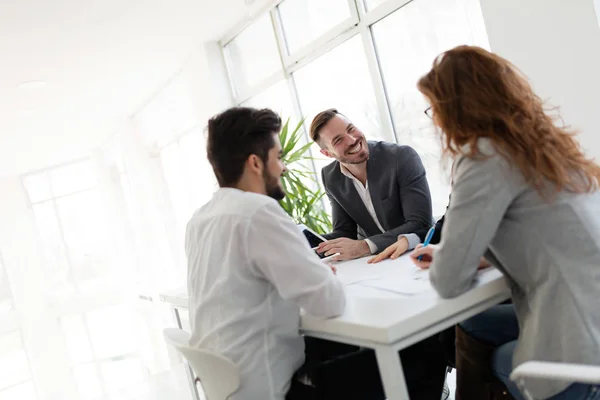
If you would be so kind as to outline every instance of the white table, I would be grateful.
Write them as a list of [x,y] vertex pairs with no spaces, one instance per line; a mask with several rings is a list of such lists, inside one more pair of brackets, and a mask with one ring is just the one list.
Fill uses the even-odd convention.
[[[305,335],[374,349],[386,395],[389,400],[404,400],[409,398],[398,351],[422,340],[509,298],[509,292],[504,279],[500,272],[492,268],[480,271],[473,288],[455,299],[441,299],[429,284],[428,272],[417,270],[406,255],[396,260],[389,260],[369,266],[364,259],[338,264],[338,276],[346,284],[347,304],[345,312],[339,317],[325,320],[312,317],[303,313],[301,317],[301,329]],[[187,295],[184,289],[161,294],[160,299],[172,306],[178,326],[182,328],[180,315],[181,311],[187,312]]]

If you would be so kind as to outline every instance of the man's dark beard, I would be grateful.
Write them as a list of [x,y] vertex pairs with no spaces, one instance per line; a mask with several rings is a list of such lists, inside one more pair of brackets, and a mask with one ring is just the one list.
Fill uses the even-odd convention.
[[269,172],[265,169],[263,174],[264,182],[265,180],[266,193],[268,196],[278,201],[283,199],[286,194],[282,189],[279,183],[280,178],[270,175]]
[[343,164],[357,165],[360,164],[367,162],[369,159],[369,155],[367,155],[367,157],[363,160],[358,161],[352,160],[348,157],[345,156],[340,158],[338,161]]

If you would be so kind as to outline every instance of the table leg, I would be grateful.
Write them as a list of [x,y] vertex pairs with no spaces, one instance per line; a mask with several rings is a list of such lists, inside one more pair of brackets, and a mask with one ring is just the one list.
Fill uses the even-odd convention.
[[385,393],[388,400],[409,400],[409,397],[404,376],[403,370],[398,352],[392,346],[382,346],[375,349],[379,370]]
[[[197,386],[195,383],[195,377],[193,371],[187,362],[185,360],[184,365],[189,386],[190,386],[190,390],[192,394],[193,400],[201,400],[200,397]],[[178,308],[173,308],[174,313],[176,322],[179,329],[183,329],[179,312]]]

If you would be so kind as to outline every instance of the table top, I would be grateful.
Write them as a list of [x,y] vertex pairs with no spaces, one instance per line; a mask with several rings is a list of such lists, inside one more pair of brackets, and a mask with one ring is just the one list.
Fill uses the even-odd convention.
[[[509,292],[502,274],[494,268],[488,268],[479,272],[472,288],[467,292],[453,299],[441,299],[430,285],[428,271],[419,270],[412,263],[406,254],[396,260],[388,260],[372,265],[367,263],[368,258],[364,258],[337,264],[337,275],[346,287],[347,303],[345,311],[341,316],[330,319],[316,318],[301,312],[301,329],[307,333],[324,334],[380,343],[390,343],[433,326],[440,321],[459,314],[475,305],[487,302],[493,299],[498,302],[509,298]],[[160,300],[178,308],[188,308],[188,298],[186,289],[182,288],[160,294]]]

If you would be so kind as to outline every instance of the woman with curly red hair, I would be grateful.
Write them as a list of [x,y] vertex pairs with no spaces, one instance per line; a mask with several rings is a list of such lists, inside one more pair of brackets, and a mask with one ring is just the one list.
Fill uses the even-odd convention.
[[[513,367],[529,360],[552,361],[600,365],[600,308],[597,298],[600,293],[600,167],[583,153],[571,130],[563,127],[550,115],[523,75],[508,61],[481,48],[462,45],[444,53],[435,60],[432,68],[417,84],[431,105],[426,111],[440,131],[443,153],[454,161],[452,197],[445,218],[441,244],[417,248],[411,256],[416,264],[430,270],[432,284],[442,297],[454,297],[469,289],[476,275],[480,259],[483,255],[506,276],[514,305],[498,306],[462,324],[478,339],[499,346],[492,355],[491,369],[517,400],[524,397],[508,377]],[[536,380],[527,383],[527,389],[535,398],[568,399],[588,399],[597,388],[582,384]]]

